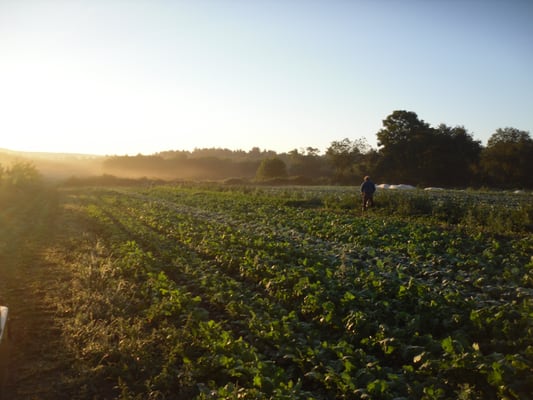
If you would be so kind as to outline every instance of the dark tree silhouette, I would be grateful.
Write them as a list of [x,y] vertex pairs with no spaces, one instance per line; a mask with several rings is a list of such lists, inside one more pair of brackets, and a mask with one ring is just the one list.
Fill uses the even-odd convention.
[[411,111],[397,110],[388,116],[383,122],[383,127],[377,134],[380,158],[378,168],[379,174],[392,182],[402,183],[419,184],[427,181],[427,166],[430,161],[426,153],[432,138],[432,128],[426,123],[418,118],[417,114]]
[[519,130],[515,128],[508,127],[498,129],[489,139],[486,148],[482,150],[481,159],[481,167],[487,184],[504,188],[522,187],[523,188],[533,188],[533,140],[530,136],[529,132]]

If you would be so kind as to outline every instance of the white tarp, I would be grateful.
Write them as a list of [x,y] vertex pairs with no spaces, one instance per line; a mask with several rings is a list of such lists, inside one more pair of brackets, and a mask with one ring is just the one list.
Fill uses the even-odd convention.
[[405,184],[380,184],[376,186],[376,187],[380,189],[385,189],[404,190],[411,190],[416,189],[414,186]]

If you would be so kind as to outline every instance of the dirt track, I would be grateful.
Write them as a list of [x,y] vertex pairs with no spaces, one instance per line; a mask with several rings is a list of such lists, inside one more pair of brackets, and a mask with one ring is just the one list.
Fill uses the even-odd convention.
[[57,204],[56,197],[48,193],[45,198],[41,197],[15,210],[2,211],[2,224],[0,228],[0,271],[1,275],[0,298],[1,303],[9,307],[9,354],[7,372],[1,398],[6,400],[29,399],[71,399],[72,397],[66,389],[74,374],[70,367],[72,362],[62,343],[61,326],[57,303],[65,291],[69,277],[67,269],[61,266],[61,257],[55,257],[58,253],[65,236],[62,230],[64,216]]

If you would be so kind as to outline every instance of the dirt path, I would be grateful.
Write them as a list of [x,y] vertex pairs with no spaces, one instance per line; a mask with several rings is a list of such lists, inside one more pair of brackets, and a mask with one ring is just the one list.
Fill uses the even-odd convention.
[[9,354],[7,375],[1,399],[63,399],[72,398],[65,389],[74,374],[70,367],[72,360],[62,344],[61,326],[57,303],[57,298],[61,298],[69,278],[68,269],[62,266],[56,254],[64,237],[61,227],[64,222],[64,217],[56,195],[51,193],[33,200],[34,204],[26,204],[18,210],[3,218],[2,231],[3,246],[0,252],[0,270],[1,276],[0,301],[9,307]]

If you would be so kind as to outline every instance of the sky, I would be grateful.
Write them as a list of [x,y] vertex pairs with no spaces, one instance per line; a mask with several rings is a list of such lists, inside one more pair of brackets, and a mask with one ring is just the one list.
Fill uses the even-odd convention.
[[323,153],[333,141],[365,139],[371,147],[377,148],[377,132],[383,127],[382,121],[395,110],[413,111],[429,125],[462,126],[484,145],[497,128],[513,127],[533,134],[533,0],[133,0],[0,0],[0,147],[12,150],[114,155],[154,154],[161,151],[218,148],[247,151],[255,147],[280,153],[312,147]]

